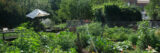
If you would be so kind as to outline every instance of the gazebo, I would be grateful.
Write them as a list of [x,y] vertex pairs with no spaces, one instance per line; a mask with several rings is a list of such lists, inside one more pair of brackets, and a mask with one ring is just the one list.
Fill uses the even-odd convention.
[[[40,20],[39,19],[42,19],[40,17],[44,17],[44,16],[47,16],[50,15],[49,13],[46,12],[39,9],[35,9],[35,10],[33,10],[33,11],[26,15],[28,17],[34,20],[31,20],[31,21],[33,24],[32,25],[33,26],[35,31],[38,31],[42,29],[43,30],[43,26],[40,24]],[[39,28],[39,27],[41,27]],[[42,28],[40,29],[40,28]]]
[[34,10],[28,14],[26,16],[33,19],[37,17],[41,17],[50,15],[50,14],[46,12],[39,9],[36,9]]

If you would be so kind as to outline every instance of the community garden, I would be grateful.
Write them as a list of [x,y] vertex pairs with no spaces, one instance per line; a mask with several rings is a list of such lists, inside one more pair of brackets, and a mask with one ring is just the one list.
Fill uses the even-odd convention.
[[[25,1],[21,0],[15,0],[11,1],[7,0],[0,0],[0,28],[6,27],[14,29],[11,33],[6,33],[10,31],[4,31],[0,29],[0,53],[159,53],[160,51],[160,28],[158,27],[153,27],[151,22],[147,20],[143,20],[142,17],[141,12],[139,12],[143,9],[134,5],[128,6],[124,1],[118,0],[105,0],[101,1],[97,0],[48,0],[45,1],[41,0],[34,0],[36,1],[29,0]],[[26,17],[26,13],[27,14],[35,8],[38,8],[46,11],[51,14],[50,15],[45,17],[40,17],[33,19]],[[151,17],[154,17],[155,13],[160,14],[157,11],[153,12],[149,11],[149,10],[155,1],[151,1],[151,3],[147,5],[145,9],[148,10],[149,14],[151,18],[149,19],[154,19]],[[42,19],[50,19],[51,21],[52,22],[41,23]],[[159,19],[159,15],[155,15],[155,19]],[[37,1],[37,4],[33,3]],[[158,6],[156,9],[159,8]],[[17,5],[20,4],[22,5]],[[37,6],[40,5],[42,6]]]

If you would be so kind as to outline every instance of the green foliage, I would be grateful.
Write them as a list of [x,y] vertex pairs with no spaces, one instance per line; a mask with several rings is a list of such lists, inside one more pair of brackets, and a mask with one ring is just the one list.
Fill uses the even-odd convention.
[[119,4],[117,5],[121,4],[119,5],[124,4],[126,3],[122,1],[124,0],[91,0],[91,3],[94,7],[96,5],[109,4]]
[[7,50],[4,52],[9,53],[20,53],[24,51],[20,51],[20,49],[14,46],[11,46],[5,49]]
[[61,33],[55,36],[50,36],[51,40],[53,40],[52,45],[53,47],[57,47],[57,45],[63,46],[61,47],[63,48],[61,49],[66,50],[70,48],[75,48],[76,46],[75,45],[76,35],[70,32],[59,32]]
[[133,30],[131,29],[129,29],[121,27],[116,27],[112,28],[106,27],[103,35],[105,35],[103,36],[111,39],[111,40],[118,41],[122,41],[127,40],[129,36],[133,33]]
[[[15,40],[11,42],[12,46],[9,46],[9,44],[2,43],[2,41],[0,41],[0,46],[2,46],[0,51],[5,52],[9,52],[9,51],[13,52],[17,51],[15,52],[25,52],[29,53],[28,52],[30,53],[35,52],[39,52],[37,53],[42,52],[55,52],[54,50],[60,46],[62,46],[60,50],[63,51],[70,52],[74,52],[72,53],[76,52],[76,50],[72,48],[76,48],[75,44],[76,36],[76,35],[70,32],[61,32],[58,34],[52,33],[40,32],[39,34],[31,29],[25,29],[25,31],[21,31],[21,34],[18,39]],[[5,48],[8,48],[6,51]],[[20,27],[19,27],[20,29],[22,28]],[[70,49],[71,47],[72,49]],[[26,33],[23,33],[24,32]]]
[[99,53],[102,53],[111,52],[112,53],[117,51],[114,49],[113,50],[114,44],[115,43],[107,39],[103,38],[102,38],[99,36],[97,37],[93,40],[96,48],[97,49]]
[[[156,30],[150,27],[149,26],[149,22],[145,21],[144,22],[140,22],[139,27],[137,32],[138,32],[139,37],[137,38],[139,38],[137,44],[140,48],[141,49],[145,49],[149,46],[147,45],[154,47],[152,48],[156,48],[159,47],[155,45],[159,44],[159,42],[155,36],[154,33],[155,31]],[[159,50],[158,48],[157,50]]]
[[69,51],[65,51],[61,50],[61,47],[59,46],[53,50],[53,53],[78,53],[74,48],[70,48],[70,50]]
[[123,25],[121,26],[125,25],[123,26],[127,25],[126,26],[130,24],[131,23],[126,24],[128,23],[122,24],[125,22],[132,22],[141,21],[142,20],[140,11],[134,7],[130,7],[125,5],[126,4],[121,3],[123,4],[115,3],[117,2],[114,3],[110,2],[112,3],[107,3],[102,5],[98,5],[92,8],[94,9],[92,9],[94,12],[94,16],[95,14],[96,19],[104,23],[106,23],[110,26],[116,26],[114,25],[119,26]]
[[[130,6],[127,6],[125,2],[123,2],[120,0],[119,1],[111,0],[110,1],[108,0],[104,3],[99,5],[94,5],[93,4],[92,9],[94,13],[94,15],[99,8],[102,12],[103,14],[105,10],[105,6],[110,6],[114,5],[119,7],[122,8],[128,8]],[[98,2],[99,1],[97,1],[97,2]],[[95,1],[96,1],[96,0],[95,0]]]
[[[112,25],[110,26],[115,25],[120,26],[123,24],[120,22],[130,21],[128,22],[135,21],[141,21],[142,20],[140,11],[137,10],[133,8],[119,8],[118,6],[112,5],[110,6],[105,6],[105,10],[106,24],[107,22],[109,26]],[[120,25],[120,23],[121,23],[121,24]]]
[[[19,34],[9,34],[5,36],[13,35],[17,35],[19,37],[18,38],[10,42],[6,41],[4,41],[0,39],[0,52],[5,53],[77,53],[78,47],[77,49],[77,44],[82,44],[82,48],[85,49],[86,47],[90,47],[90,51],[96,51],[96,50],[100,53],[108,53],[108,52],[112,53],[116,53],[123,50],[130,51],[131,48],[132,50],[132,44],[137,46],[138,47],[134,50],[130,52],[132,53],[146,53],[149,51],[143,51],[148,47],[146,46],[150,46],[152,47],[158,51],[160,50],[160,47],[159,30],[154,29],[149,26],[149,22],[140,22],[138,25],[138,29],[137,31],[133,31],[132,29],[121,27],[116,27],[110,28],[107,26],[103,28],[105,22],[106,23],[110,26],[111,25],[121,26],[117,23],[119,23],[122,21],[130,21],[128,22],[135,21],[140,21],[142,20],[140,12],[138,9],[132,6],[127,6],[127,4],[121,0],[0,0],[0,28],[3,27],[13,27],[20,26],[16,28],[16,32],[22,32]],[[37,23],[35,19],[36,24],[33,24],[30,19],[26,18],[26,14],[33,10],[38,8],[44,10],[50,13],[51,14],[48,18],[53,19],[51,20],[57,24],[60,22],[64,22],[67,20],[74,20],[79,19],[79,20],[83,19],[98,20],[102,22],[102,23],[95,22],[93,23],[86,24],[82,26],[77,27],[77,31],[75,31],[79,34],[80,38],[80,42],[77,41],[77,34],[70,32],[66,31],[58,32],[60,33],[39,32],[35,32],[33,29],[40,29]],[[146,8],[147,11],[150,17],[154,20],[159,19],[159,0],[151,0],[151,2]],[[67,24],[61,24],[59,25],[55,25],[55,27],[65,28]],[[35,25],[34,28],[30,25]],[[1,37],[3,35],[1,34],[0,34]]]
[[138,40],[138,35],[133,33],[133,34],[130,35],[128,39],[128,40],[132,42],[133,45],[136,45]]
[[[95,46],[99,53],[104,53],[108,52],[115,53],[126,50],[128,50],[132,49],[132,45],[130,41],[116,42],[114,42],[110,40],[107,38],[103,38],[99,36],[98,38],[97,36],[94,40],[94,42]],[[92,50],[94,50],[93,48]],[[92,47],[91,46],[91,48],[92,48]]]
[[129,53],[148,53],[148,51],[141,50],[140,48],[135,48],[137,49],[133,51],[129,51]]
[[103,30],[101,26],[101,23],[97,22],[94,23],[86,24],[77,28],[78,33],[79,32],[81,32],[91,35],[95,35],[96,36],[101,35],[101,34]]
[[0,21],[0,25],[1,23],[0,28],[3,27],[15,27],[19,24],[23,22],[24,22],[25,18],[23,16],[22,11],[21,13],[22,9],[17,3],[12,0],[13,1],[1,0],[0,1],[0,18],[1,16]]
[[58,10],[60,7],[61,0],[48,0],[52,3],[51,4],[53,10]]
[[53,15],[53,11],[51,8],[51,4],[50,6],[49,0],[0,0],[0,8],[1,6],[0,11],[0,15],[1,19],[0,17],[1,21],[0,22],[1,26],[0,27],[9,27],[10,28],[20,26],[18,25],[22,23],[31,20],[28,18],[26,18],[26,14],[27,14],[35,9],[39,9],[49,12],[51,14],[52,14],[49,18],[55,18],[53,17],[54,13]]
[[[18,25],[24,22],[30,21],[32,19],[26,18],[26,14],[27,14],[32,11],[36,9],[40,9],[45,11],[51,14],[49,15],[51,16],[45,17],[47,18],[51,18],[52,21],[57,23],[57,22],[59,23],[61,19],[59,18],[57,18],[56,10],[59,10],[54,8],[58,8],[58,6],[59,8],[58,3],[60,3],[60,0],[56,0],[56,1],[54,0],[0,0],[0,8],[1,6],[0,11],[0,18],[1,16],[0,20],[1,19],[0,23],[1,25],[0,27],[8,27],[10,28],[20,26]],[[57,5],[55,5],[54,6],[54,2],[57,3]],[[51,1],[55,1],[53,2]]]
[[59,46],[53,50],[53,53],[67,53],[65,51],[61,50],[61,47]]
[[56,27],[57,27],[61,29],[63,29],[68,25],[65,23],[61,24],[60,24],[53,26]]
[[[87,24],[77,27],[77,31],[80,35],[80,39],[82,44],[84,48],[88,46],[90,44],[88,43],[92,37],[93,36],[97,36],[101,35],[102,31],[102,28],[100,23],[96,22],[88,24]],[[94,26],[94,27],[93,28],[93,26]]]
[[60,9],[58,11],[58,17],[62,19],[63,20],[77,19],[86,19],[90,18],[91,20],[92,16],[91,6],[89,2],[91,1],[87,0],[62,0],[61,4],[60,5]]
[[[82,48],[90,47],[89,48],[91,52],[92,50],[92,52],[96,50],[100,53],[105,53],[109,52],[114,53],[118,52],[122,50],[125,52],[129,52],[131,51],[132,53],[136,52],[137,53],[148,52],[146,51],[142,51],[147,48],[148,45],[152,46],[152,47],[158,51],[160,45],[159,40],[157,35],[154,35],[159,33],[155,32],[155,29],[150,27],[148,23],[149,22],[140,22],[138,25],[139,27],[137,31],[136,32],[131,29],[122,27],[116,27],[110,28],[106,26],[104,29],[103,36],[98,36],[96,35],[101,35],[102,29],[101,24],[96,22],[97,23],[92,23],[81,26],[77,28],[77,33],[79,33],[81,42],[82,44]],[[44,52],[49,53],[47,52],[62,53],[77,53],[77,45],[75,45],[80,43],[78,42],[77,41],[77,35],[71,32],[67,32],[65,31],[57,33],[39,32],[38,31],[39,34],[31,29],[26,29],[25,26],[26,25],[25,23],[20,26],[22,27],[19,27],[15,28],[22,31],[23,29],[25,33],[21,33],[21,34],[18,39],[17,39],[7,44],[2,41],[0,41],[0,51],[3,52],[23,52],[29,53],[36,52],[34,53]],[[132,50],[132,44],[137,45],[137,46],[136,50]],[[10,45],[9,47],[10,43],[12,44],[11,47]],[[94,26],[96,27],[93,27]]]
[[11,42],[10,44],[12,44],[12,46],[8,46],[10,45],[2,42],[4,41],[0,41],[0,51],[3,52],[16,53],[14,52],[18,53],[22,52],[26,53],[30,52],[29,53],[35,52],[33,53],[40,53],[38,52],[42,53],[40,52],[44,53],[43,52],[49,53],[47,52],[56,52],[60,53],[58,52],[67,53],[77,53],[75,43],[76,37],[77,36],[72,33],[68,32],[61,32],[58,34],[52,33],[48,33],[42,32],[38,34],[42,34],[40,35],[39,35],[35,32],[30,29],[24,29],[26,30],[22,32],[26,32],[24,33],[22,33],[20,37],[19,35],[19,38]]
[[19,37],[21,38],[16,39],[18,40],[13,41],[13,45],[14,45],[19,48],[21,48],[19,49],[25,52],[36,52],[40,50],[41,45],[41,41],[39,36],[35,33],[32,33],[35,31],[28,30],[26,34],[25,32],[24,34]]
[[160,0],[151,0],[149,4],[145,7],[145,9],[147,12],[147,13],[149,16],[151,20],[159,20],[160,18],[160,14],[159,9],[160,11],[160,4],[159,6]]
[[47,10],[47,11],[51,9],[51,5],[50,2],[49,4],[50,0],[13,0],[17,3],[15,4],[19,4],[20,7],[23,8],[23,12],[24,14],[29,12],[35,9],[40,9]]
[[5,44],[4,46],[3,41],[4,40],[0,39],[0,53],[1,51],[2,53],[5,48]]
[[127,50],[128,49],[132,49],[132,46],[130,41],[124,41],[122,42],[116,42],[114,45],[114,49],[115,49],[119,51]]

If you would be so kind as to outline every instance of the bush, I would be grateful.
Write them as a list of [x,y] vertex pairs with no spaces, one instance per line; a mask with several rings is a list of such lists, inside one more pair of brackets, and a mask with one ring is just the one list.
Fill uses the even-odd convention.
[[125,23],[124,25],[124,22],[131,22],[135,21],[133,22],[137,21],[141,21],[142,20],[140,11],[136,10],[138,9],[130,8],[121,8],[115,5],[107,5],[109,6],[105,6],[105,13],[104,11],[105,15],[106,20],[105,18],[107,24],[110,26],[115,26],[113,25],[119,26],[123,26],[131,24],[132,23],[127,23],[129,24]]
[[106,5],[101,5],[104,7],[97,8],[94,10],[95,14],[95,16],[97,19],[98,20],[104,23],[109,24],[107,25],[111,27],[116,26],[128,26],[130,24],[135,24],[133,22],[141,21],[142,20],[141,13],[138,9],[131,7],[125,7],[127,6],[123,7],[125,5],[120,6],[115,4],[110,4],[110,3]]

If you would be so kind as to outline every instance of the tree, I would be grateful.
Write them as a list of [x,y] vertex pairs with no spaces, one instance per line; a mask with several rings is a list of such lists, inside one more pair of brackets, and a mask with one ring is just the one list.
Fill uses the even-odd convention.
[[14,27],[21,23],[25,21],[25,18],[21,16],[23,16],[23,15],[22,11],[21,13],[22,9],[23,8],[18,7],[20,6],[15,3],[17,2],[6,0],[0,0],[0,28],[3,27],[11,27],[9,28]]
[[91,2],[93,5],[97,5],[106,3],[113,2],[122,2],[122,0],[91,0]]
[[[35,9],[41,9],[50,13],[54,12],[53,11],[51,8],[51,6],[49,2],[49,0],[0,0],[0,27],[8,27],[12,28],[17,26],[22,23],[31,20],[27,18],[26,19],[26,14],[27,14]],[[51,18],[55,15],[51,14],[52,16],[49,17]]]
[[92,10],[90,3],[90,1],[88,0],[62,0],[62,1],[60,5],[60,9],[58,11],[58,16],[64,20],[77,19],[91,19],[92,17],[92,12],[91,8]]
[[54,10],[58,10],[60,7],[61,0],[50,0],[51,6],[53,11]]
[[[119,3],[118,4],[114,3],[116,4],[112,3],[107,3],[106,5],[102,5],[102,7],[100,6],[99,8],[95,9],[95,13],[96,19],[101,21],[103,26],[104,24],[105,23],[112,27],[113,26],[126,26],[133,23],[134,22],[141,21],[142,20],[140,11],[135,8],[126,6],[123,7],[123,5],[118,5]],[[129,22],[131,23],[128,23]]]
[[151,20],[160,20],[160,0],[150,0],[150,2],[145,8],[145,9],[147,12],[147,13],[149,16]]

